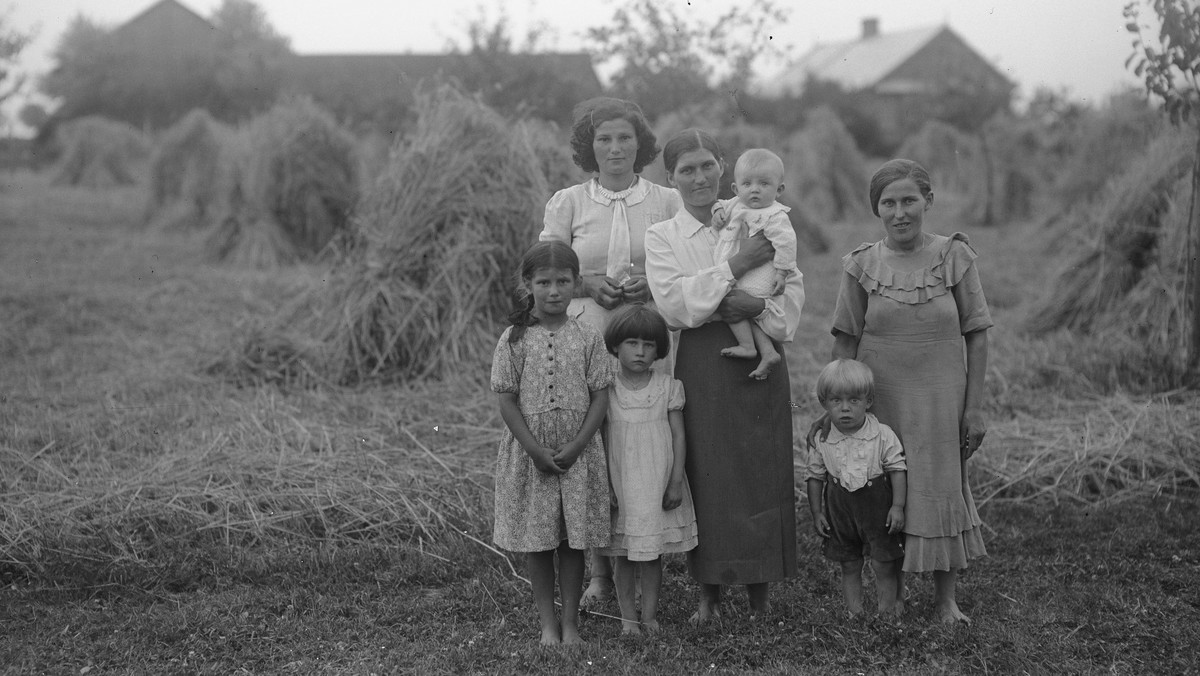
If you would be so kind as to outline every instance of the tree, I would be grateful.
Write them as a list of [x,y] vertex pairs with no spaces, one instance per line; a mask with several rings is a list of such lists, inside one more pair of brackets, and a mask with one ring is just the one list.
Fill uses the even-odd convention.
[[[1147,94],[1160,98],[1164,111],[1174,125],[1191,125],[1200,131],[1200,8],[1195,0],[1147,0],[1160,24],[1156,35],[1138,21],[1141,9],[1139,1],[1130,2],[1124,9],[1127,30],[1133,35],[1133,52],[1125,66],[1132,66],[1135,74],[1143,78]],[[1193,158],[1192,182],[1188,224],[1186,285],[1190,299],[1190,336],[1186,367],[1188,378],[1194,385],[1200,382],[1200,274],[1197,257],[1200,252],[1200,230],[1197,226],[1197,193],[1200,188],[1200,134]]]
[[15,74],[14,69],[19,55],[30,42],[32,35],[11,29],[6,25],[8,20],[8,16],[0,16],[0,105],[19,92],[24,84],[24,77]]
[[651,0],[629,0],[617,8],[607,25],[588,29],[587,34],[598,60],[619,62],[612,85],[614,95],[637,101],[651,118],[709,98],[719,91],[737,96],[751,77],[753,65],[760,57],[782,51],[772,35],[771,28],[786,22],[788,12],[771,0],[749,0],[749,6],[735,5],[709,25],[702,24],[694,14],[681,14],[676,3],[664,3]]
[[275,102],[278,94],[282,65],[291,53],[289,40],[278,34],[270,24],[261,8],[249,0],[225,0],[212,16],[211,21],[218,30],[216,67],[213,74],[215,99],[209,106],[215,117],[231,120],[242,119],[267,109]]

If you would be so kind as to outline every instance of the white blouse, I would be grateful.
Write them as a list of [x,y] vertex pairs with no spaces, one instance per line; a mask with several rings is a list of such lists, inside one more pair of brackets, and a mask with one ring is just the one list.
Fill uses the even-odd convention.
[[[719,304],[736,282],[727,262],[716,263],[714,253],[718,237],[714,231],[696,219],[685,209],[681,209],[672,219],[652,225],[645,234],[646,267],[649,286],[659,312],[673,329],[694,328],[718,318],[713,316]],[[765,309],[754,319],[768,336],[779,342],[790,342],[795,336],[804,302],[803,275],[799,271],[789,277],[782,295],[764,299]]]

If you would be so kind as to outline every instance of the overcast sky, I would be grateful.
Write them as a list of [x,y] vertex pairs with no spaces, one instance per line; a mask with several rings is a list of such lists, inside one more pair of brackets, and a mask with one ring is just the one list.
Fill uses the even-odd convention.
[[[773,37],[798,57],[817,43],[857,38],[862,17],[878,17],[881,33],[939,24],[947,24],[1016,83],[1023,97],[1042,85],[1065,91],[1076,100],[1098,104],[1118,89],[1139,83],[1123,66],[1132,49],[1121,10],[1128,0],[911,0],[904,2],[877,0],[776,0],[778,5],[792,8],[788,23]],[[580,51],[584,30],[612,19],[614,0],[256,0],[276,30],[290,39],[294,50],[301,53],[437,52],[453,43],[464,44],[468,22],[483,15],[493,21],[503,13],[509,18],[513,36],[522,37],[530,26],[541,25],[548,29],[542,48],[560,51]],[[6,23],[20,30],[36,29],[37,37],[23,55],[21,68],[36,75],[52,67],[50,55],[69,22],[79,14],[112,28],[154,4],[154,0],[17,0],[10,8]],[[729,0],[656,0],[677,3],[705,18],[714,18],[732,4]],[[221,0],[182,0],[183,4],[208,18]]]

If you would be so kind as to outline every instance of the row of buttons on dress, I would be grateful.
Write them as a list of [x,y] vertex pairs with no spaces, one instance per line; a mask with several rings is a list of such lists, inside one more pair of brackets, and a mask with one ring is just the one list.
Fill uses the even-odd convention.
[[[555,358],[553,353],[554,345],[553,340],[547,344],[549,351],[547,358],[548,362],[553,362]],[[553,364],[551,364],[547,370],[547,375],[552,376],[554,375]],[[551,382],[547,386],[548,390],[553,390],[554,386],[553,382]],[[550,403],[554,403],[556,399],[552,396],[548,398]],[[556,334],[553,332],[549,332],[549,336],[552,340]]]

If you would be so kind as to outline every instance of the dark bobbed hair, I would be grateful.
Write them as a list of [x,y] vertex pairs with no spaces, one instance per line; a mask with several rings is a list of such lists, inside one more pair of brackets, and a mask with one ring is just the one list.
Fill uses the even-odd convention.
[[928,199],[932,192],[931,178],[923,166],[914,161],[906,159],[893,159],[886,162],[878,168],[871,178],[869,190],[870,205],[874,215],[879,217],[878,204],[882,192],[887,186],[896,181],[906,179],[912,179],[924,197]]
[[816,381],[815,392],[819,401],[824,404],[826,398],[833,394],[852,395],[857,395],[874,400],[874,384],[873,373],[867,365],[860,361],[845,358],[841,358],[828,363],[821,371]]
[[663,149],[663,155],[664,165],[668,174],[672,174],[676,167],[679,157],[686,153],[698,150],[709,150],[724,169],[724,157],[718,142],[712,135],[698,128],[688,128],[677,133],[668,140]]
[[589,174],[600,170],[593,148],[596,128],[604,122],[620,119],[630,122],[635,131],[638,147],[634,163],[634,173],[640,173],[642,169],[652,163],[660,151],[656,138],[640,107],[635,103],[611,97],[596,97],[577,104],[573,113],[574,119],[571,134],[570,144],[574,163]]
[[508,318],[513,327],[509,337],[509,343],[515,343],[522,337],[527,327],[536,324],[538,320],[532,313],[534,306],[533,294],[528,290],[528,284],[536,271],[543,269],[569,269],[577,280],[580,274],[580,263],[577,255],[571,247],[565,243],[557,240],[537,241],[522,257],[517,273],[516,286],[516,306]]
[[620,344],[630,338],[654,341],[656,345],[656,359],[661,359],[667,356],[670,350],[669,330],[664,319],[653,309],[643,303],[635,302],[622,307],[612,314],[605,328],[604,335],[605,344],[609,352],[615,355]]

